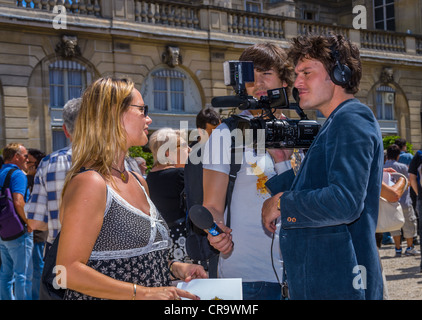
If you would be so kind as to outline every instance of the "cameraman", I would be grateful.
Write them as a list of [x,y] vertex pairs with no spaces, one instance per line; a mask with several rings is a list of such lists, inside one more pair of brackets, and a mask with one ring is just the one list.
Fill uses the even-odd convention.
[[289,191],[283,193],[277,186],[279,177],[275,177],[267,185],[275,196],[266,201],[262,209],[263,222],[268,230],[275,232],[274,219],[281,216],[280,244],[283,255],[291,299],[383,299],[383,285],[380,262],[374,235],[377,222],[383,163],[383,146],[380,129],[372,111],[355,98],[362,74],[359,50],[342,36],[301,36],[294,39],[289,54],[295,66],[296,79],[294,85],[299,90],[300,106],[305,110],[319,110],[327,119],[307,153],[306,157]]
[[[223,123],[213,131],[204,149],[203,165],[204,195],[203,205],[211,212],[215,221],[225,233],[215,236],[208,235],[209,243],[220,251],[218,267],[218,274],[220,278],[236,278],[241,277],[243,281],[243,298],[247,300],[252,299],[279,300],[281,295],[280,285],[277,278],[282,279],[282,266],[278,241],[274,242],[273,254],[271,250],[272,246],[272,234],[267,232],[262,224],[260,212],[264,200],[270,196],[264,185],[265,181],[276,174],[274,162],[278,162],[277,167],[281,171],[291,169],[289,162],[291,151],[281,150],[274,152],[274,161],[267,152],[257,156],[253,149],[245,146],[242,163],[236,179],[231,200],[231,224],[229,229],[225,224],[225,204],[226,192],[229,181],[230,163],[220,159],[230,159],[231,145],[230,133],[227,125]],[[254,65],[254,82],[246,83],[247,94],[258,99],[262,96],[267,94],[267,90],[285,87],[291,88],[293,81],[293,67],[287,63],[287,54],[283,49],[271,43],[262,43],[246,48],[240,57],[239,61],[252,61]],[[261,110],[245,110],[240,114],[251,119],[260,115]],[[256,156],[256,162],[247,161],[251,155]],[[272,266],[272,255],[274,259],[274,267],[277,272],[276,276]]]

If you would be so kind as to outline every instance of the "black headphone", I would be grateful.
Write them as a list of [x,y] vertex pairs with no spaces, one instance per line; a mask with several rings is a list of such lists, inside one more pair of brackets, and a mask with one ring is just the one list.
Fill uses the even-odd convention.
[[331,51],[331,57],[335,60],[335,64],[331,71],[330,76],[331,79],[333,83],[340,86],[344,86],[349,82],[351,78],[351,74],[352,74],[350,69],[347,65],[343,64],[340,63],[339,58],[339,52],[337,48],[336,49],[336,44],[333,44],[330,49]]

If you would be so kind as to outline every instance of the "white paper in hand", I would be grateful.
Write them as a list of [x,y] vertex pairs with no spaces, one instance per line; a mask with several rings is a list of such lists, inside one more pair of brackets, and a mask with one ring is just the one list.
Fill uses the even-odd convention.
[[241,278],[232,278],[230,279],[194,279],[187,283],[185,282],[179,282],[177,285],[178,288],[188,291],[198,296],[202,300],[243,300],[242,289],[242,282]]

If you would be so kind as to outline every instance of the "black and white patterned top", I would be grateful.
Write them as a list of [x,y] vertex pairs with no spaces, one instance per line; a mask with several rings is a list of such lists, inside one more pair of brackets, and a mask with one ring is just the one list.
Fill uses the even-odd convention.
[[[150,199],[141,184],[140,185],[147,198],[150,208],[150,216],[131,205],[110,187],[107,184],[107,201],[103,224],[87,264],[91,268],[115,279],[149,287],[170,286],[170,276],[168,266],[168,253],[170,242],[168,229],[167,225]],[[68,289],[65,295],[64,300],[93,300],[99,299]]]

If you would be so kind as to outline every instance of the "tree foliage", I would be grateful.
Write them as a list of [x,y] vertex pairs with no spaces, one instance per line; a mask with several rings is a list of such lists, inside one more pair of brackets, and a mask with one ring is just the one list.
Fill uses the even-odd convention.
[[153,157],[151,152],[145,150],[140,146],[134,146],[136,147],[131,147],[129,150],[129,156],[133,157],[133,158],[137,157],[141,157],[145,159],[146,160],[147,168],[147,174],[152,167],[153,163]]
[[[398,136],[386,136],[383,138],[383,142],[384,150],[386,150],[390,145],[394,144],[396,139],[400,139],[402,137]],[[406,142],[407,150],[407,152],[411,153],[413,156],[414,152],[413,149],[413,145],[408,142]]]

